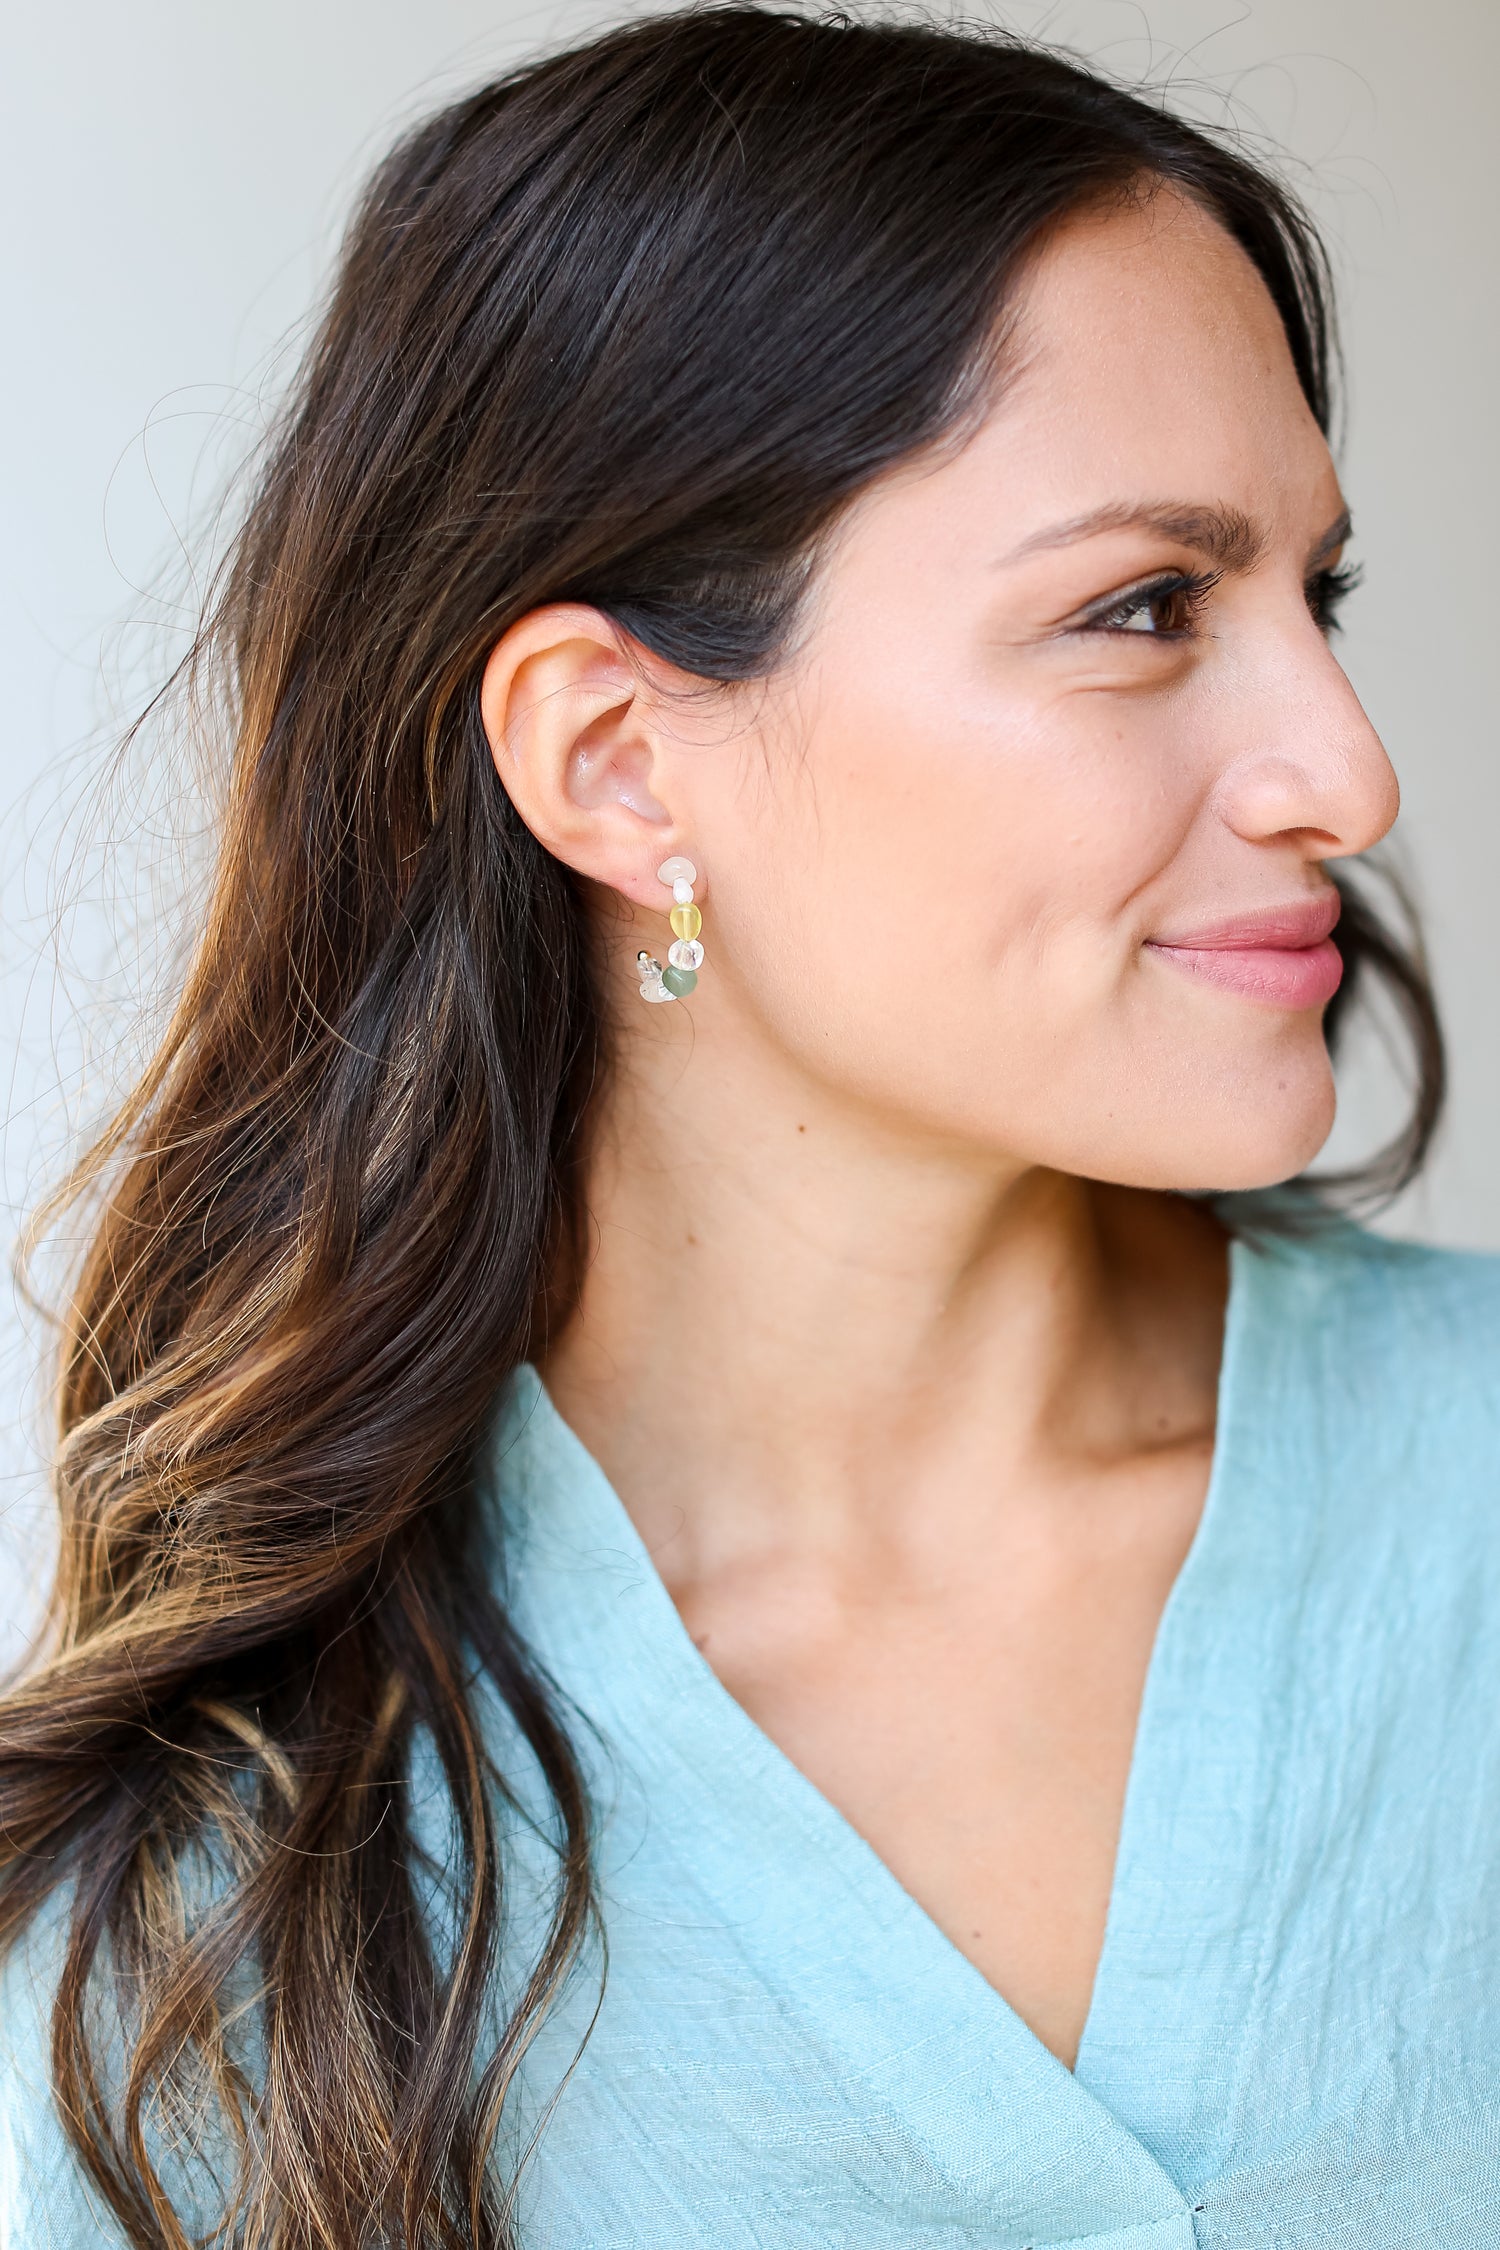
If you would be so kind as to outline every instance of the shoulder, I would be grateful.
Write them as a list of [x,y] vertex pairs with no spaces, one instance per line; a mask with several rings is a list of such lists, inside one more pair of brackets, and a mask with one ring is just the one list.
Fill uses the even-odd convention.
[[1485,1428],[1500,1414],[1500,1256],[1434,1247],[1382,1237],[1353,1224],[1337,1222],[1312,1234],[1279,1238],[1249,1235],[1236,1246],[1242,1270],[1283,1347],[1301,1356],[1325,1386],[1355,1390],[1368,1411],[1443,1412],[1457,1405],[1475,1412]]
[[1342,1222],[1312,1234],[1239,1239],[1230,1317],[1240,1323],[1231,1388],[1241,1451],[1287,1498],[1292,1514],[1318,1530],[1346,1589],[1368,1568],[1390,1613],[1412,1616],[1429,1600],[1446,1618],[1469,1613],[1500,1626],[1500,1257],[1394,1241]]

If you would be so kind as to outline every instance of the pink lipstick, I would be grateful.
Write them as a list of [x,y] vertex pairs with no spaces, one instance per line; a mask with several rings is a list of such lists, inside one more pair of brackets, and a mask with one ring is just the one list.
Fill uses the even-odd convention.
[[1175,931],[1148,941],[1145,949],[1193,976],[1267,1005],[1295,1011],[1323,1006],[1331,999],[1341,980],[1344,962],[1331,935],[1341,909],[1339,895],[1331,886],[1313,897],[1246,913],[1191,930]]

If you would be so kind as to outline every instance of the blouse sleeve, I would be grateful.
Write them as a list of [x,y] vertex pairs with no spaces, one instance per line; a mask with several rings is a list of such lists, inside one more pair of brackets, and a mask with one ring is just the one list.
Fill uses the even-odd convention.
[[0,1969],[0,2250],[121,2250],[123,2237],[117,2221],[98,2196],[68,2138],[52,2094],[50,2080],[50,2023],[52,1999],[61,1957],[58,1914],[45,1910],[14,1944]]

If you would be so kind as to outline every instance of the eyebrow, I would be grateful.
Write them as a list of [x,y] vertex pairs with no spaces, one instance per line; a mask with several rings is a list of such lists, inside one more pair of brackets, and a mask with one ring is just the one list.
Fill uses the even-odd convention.
[[[1112,530],[1145,530],[1197,550],[1219,571],[1246,572],[1261,558],[1268,543],[1267,535],[1242,510],[1215,505],[1166,502],[1157,504],[1112,503],[1034,533],[1003,559],[1008,565],[1033,553],[1069,545]],[[1352,525],[1346,508],[1320,537],[1309,560],[1312,568],[1322,563],[1349,538]]]
[[1316,544],[1309,559],[1312,568],[1327,562],[1328,558],[1346,544],[1352,535],[1353,528],[1351,512],[1345,507]]

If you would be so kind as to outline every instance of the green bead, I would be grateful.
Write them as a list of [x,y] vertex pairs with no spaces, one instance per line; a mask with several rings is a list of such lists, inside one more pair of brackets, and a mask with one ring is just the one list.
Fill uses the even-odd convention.
[[662,981],[666,989],[677,997],[683,997],[694,989],[698,980],[696,971],[682,969],[669,965],[662,972]]

